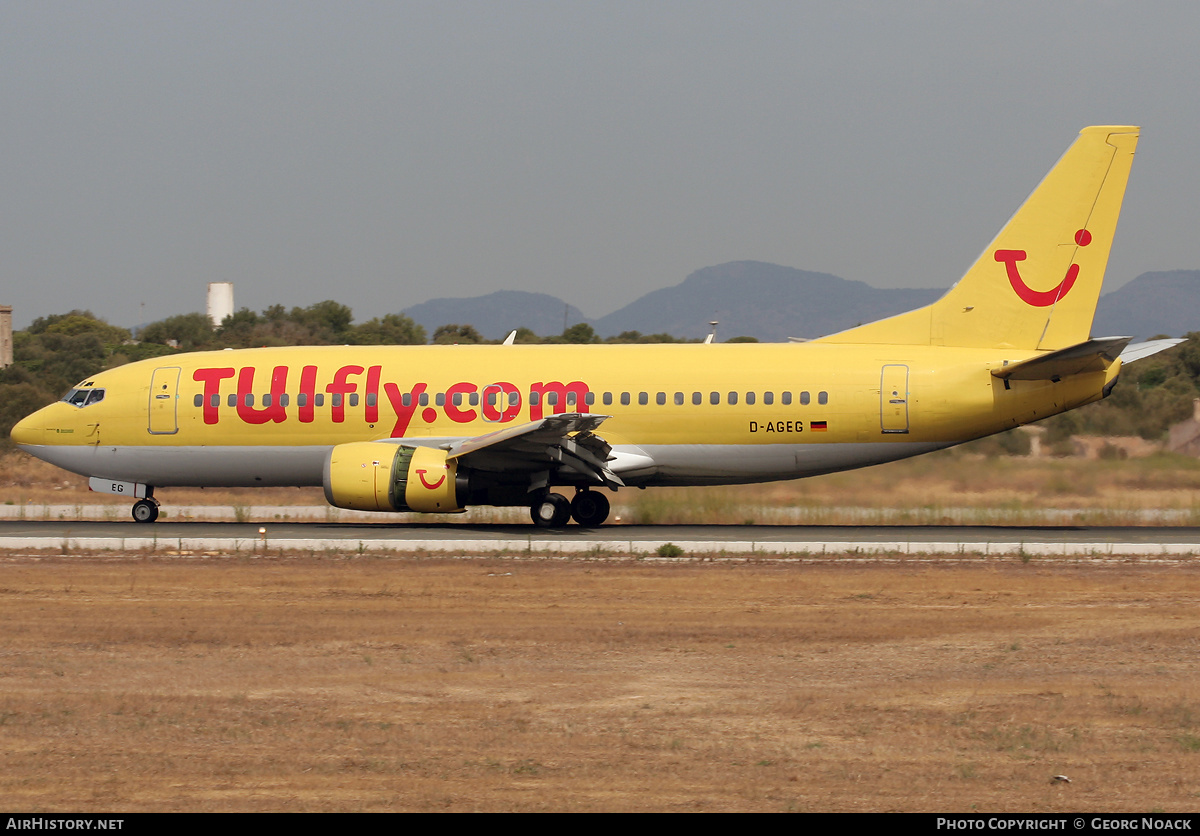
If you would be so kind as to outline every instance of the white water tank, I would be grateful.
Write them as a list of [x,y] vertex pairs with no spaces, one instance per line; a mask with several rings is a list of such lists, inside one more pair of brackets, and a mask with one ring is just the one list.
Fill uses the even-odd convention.
[[234,306],[233,282],[213,282],[208,284],[207,313],[214,327],[219,327],[225,318],[233,314]]
[[0,305],[0,369],[12,364],[13,358],[12,306]]

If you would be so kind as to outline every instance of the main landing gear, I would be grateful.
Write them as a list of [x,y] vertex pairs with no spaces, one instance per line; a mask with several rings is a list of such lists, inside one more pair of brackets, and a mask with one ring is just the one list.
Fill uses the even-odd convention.
[[585,489],[577,492],[573,500],[569,500],[560,494],[548,493],[531,506],[531,519],[540,528],[562,528],[573,517],[578,524],[588,527],[600,526],[610,514],[610,501],[601,493]]

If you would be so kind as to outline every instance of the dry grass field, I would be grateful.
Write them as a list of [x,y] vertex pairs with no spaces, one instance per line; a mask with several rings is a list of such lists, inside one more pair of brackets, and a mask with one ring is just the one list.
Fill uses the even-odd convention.
[[0,556],[0,808],[12,811],[658,810],[663,811],[1193,811],[1200,807],[1200,566],[1191,562],[854,561],[799,562],[423,560],[395,557],[169,558],[134,555],[11,555]]

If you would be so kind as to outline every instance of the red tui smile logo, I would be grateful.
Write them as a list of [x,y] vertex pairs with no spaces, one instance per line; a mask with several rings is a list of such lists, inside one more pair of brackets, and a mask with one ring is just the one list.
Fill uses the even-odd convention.
[[[1070,265],[1064,278],[1058,285],[1048,291],[1036,291],[1028,287],[1020,276],[1017,263],[1026,259],[1027,255],[1024,250],[998,250],[993,254],[996,261],[1005,264],[1008,279],[1017,296],[1031,306],[1044,307],[1052,305],[1065,296],[1071,289],[1079,275],[1079,267],[1076,263]],[[1079,247],[1087,247],[1093,238],[1088,230],[1080,229],[1075,233],[1074,240]]]
[[419,469],[416,472],[423,486],[429,490],[434,490],[442,485],[446,478],[446,474],[444,472],[437,481],[431,484],[427,479],[425,475],[428,471],[424,469]]

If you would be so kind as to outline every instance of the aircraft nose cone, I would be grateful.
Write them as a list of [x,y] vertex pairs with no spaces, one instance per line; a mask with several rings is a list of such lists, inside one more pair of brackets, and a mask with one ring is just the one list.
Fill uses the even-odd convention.
[[42,443],[44,438],[44,430],[41,425],[42,421],[38,420],[39,411],[23,419],[13,426],[10,432],[11,439],[18,445],[37,445]]

